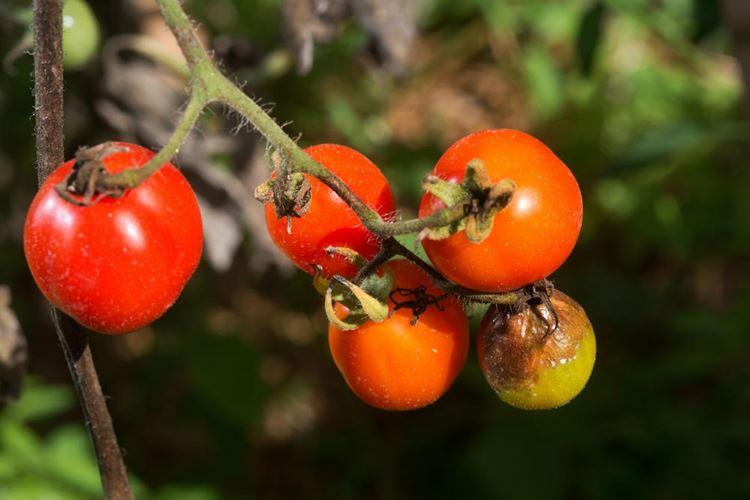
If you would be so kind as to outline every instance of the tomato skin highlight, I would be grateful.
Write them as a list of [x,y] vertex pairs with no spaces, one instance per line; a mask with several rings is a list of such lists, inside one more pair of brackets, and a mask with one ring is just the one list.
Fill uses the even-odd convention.
[[[509,291],[542,279],[554,272],[567,259],[574,247],[581,229],[583,210],[582,197],[576,179],[564,163],[540,141],[523,132],[507,129],[479,131],[467,136],[450,146],[436,164],[432,173],[442,179],[459,183],[463,180],[468,162],[475,158],[482,159],[493,183],[509,177],[517,186],[510,204],[495,215],[492,232],[482,243],[472,244],[462,231],[442,240],[423,240],[424,249],[436,267],[448,278],[471,289],[493,292]],[[428,193],[421,200],[419,215],[424,217],[443,207],[442,201]]]
[[[447,297],[439,302],[443,311],[431,305],[419,317],[415,325],[411,325],[412,311],[406,307],[393,311],[394,303],[389,300],[392,315],[382,323],[367,322],[354,331],[342,331],[329,324],[329,347],[337,367],[354,393],[369,405],[386,410],[411,410],[424,407],[434,402],[448,390],[465,363],[469,341],[468,320],[461,305],[455,297]],[[431,295],[438,296],[443,294],[417,266],[405,260],[394,260],[386,264],[394,273],[396,287],[414,288],[424,284]]]
[[[172,164],[166,164],[137,187],[129,190],[120,198],[107,197],[88,207],[76,206],[64,200],[53,188],[71,172],[75,161],[71,160],[61,165],[49,176],[36,195],[27,214],[24,230],[24,250],[31,273],[43,294],[57,307],[91,330],[108,334],[126,333],[146,326],[162,315],[176,300],[199,263],[202,250],[202,222],[197,200],[187,180]],[[134,144],[114,143],[128,151],[115,152],[102,161],[110,174],[142,165],[155,155],[152,151]]]
[[[275,244],[301,269],[309,274],[316,274],[316,266],[320,266],[323,275],[327,277],[335,275],[350,277],[355,275],[358,268],[338,255],[329,255],[324,251],[328,246],[348,247],[368,259],[374,256],[380,248],[379,238],[364,227],[354,211],[330,188],[314,177],[306,175],[312,191],[308,211],[298,217],[291,217],[291,233],[287,229],[287,217],[277,217],[273,203],[265,203],[265,214],[268,230]],[[387,180],[375,164],[356,150],[338,144],[321,144],[305,149],[306,153],[340,178],[367,205],[389,220],[395,215],[395,201]]]

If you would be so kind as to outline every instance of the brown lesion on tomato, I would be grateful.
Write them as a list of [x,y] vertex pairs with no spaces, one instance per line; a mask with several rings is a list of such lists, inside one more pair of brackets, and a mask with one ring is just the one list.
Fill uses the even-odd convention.
[[516,308],[495,304],[485,317],[481,328],[484,334],[480,339],[480,360],[491,385],[496,388],[509,389],[520,389],[534,384],[542,368],[554,368],[572,361],[575,357],[579,346],[590,327],[584,311],[576,302],[562,292],[553,290],[546,300],[535,300]]

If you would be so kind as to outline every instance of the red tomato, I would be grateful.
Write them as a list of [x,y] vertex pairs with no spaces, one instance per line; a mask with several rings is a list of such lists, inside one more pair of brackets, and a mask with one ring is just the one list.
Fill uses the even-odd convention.
[[[272,203],[267,203],[265,207],[266,222],[270,235],[278,247],[300,268],[310,274],[315,274],[315,266],[320,266],[323,275],[329,277],[333,275],[353,276],[358,269],[339,255],[330,256],[324,251],[328,246],[348,247],[368,259],[375,255],[380,247],[379,239],[364,227],[354,211],[326,185],[311,176],[306,176],[311,186],[311,197],[308,211],[300,217],[291,217],[291,231],[287,231],[287,217],[278,218]],[[306,153],[339,177],[366,204],[375,210],[384,218],[391,218],[395,213],[395,202],[388,182],[376,165],[359,152],[344,146],[333,144],[323,144],[306,148]]]
[[[556,270],[568,257],[576,243],[582,223],[582,197],[576,180],[566,165],[540,141],[523,132],[505,129],[479,131],[469,135],[450,146],[435,166],[433,174],[443,179],[459,183],[463,180],[467,163],[474,158],[483,159],[491,180],[496,182],[508,177],[515,182],[516,188],[511,202],[495,216],[491,233],[482,243],[472,244],[462,231],[442,240],[425,239],[422,243],[433,264],[448,278],[471,289],[498,292],[515,289],[546,277]],[[419,216],[428,215],[444,206],[439,199],[427,193],[421,201]]]
[[[412,326],[413,311],[405,307],[394,311],[395,304],[389,300],[392,315],[381,323],[367,322],[355,330],[342,331],[329,324],[329,346],[336,365],[355,394],[370,405],[387,410],[411,410],[429,405],[447,391],[465,363],[469,342],[468,321],[462,306],[455,297],[451,296],[439,301],[442,311],[435,305],[429,305]],[[417,266],[405,260],[394,260],[385,265],[393,271],[396,287],[413,289],[424,285],[430,295],[437,297],[444,295]]]
[[[24,232],[24,248],[28,265],[37,284],[45,296],[57,307],[90,329],[109,334],[125,333],[146,326],[163,314],[176,300],[198,264],[202,249],[202,224],[196,197],[183,175],[172,164],[166,164],[136,188],[128,190],[121,198],[106,197],[95,204],[87,207],[76,206],[62,199],[54,187],[70,173],[74,163],[73,159],[58,167],[48,178],[35,197],[27,214]],[[113,153],[102,162],[110,173],[144,165],[155,153],[134,144],[115,143],[128,151]]]

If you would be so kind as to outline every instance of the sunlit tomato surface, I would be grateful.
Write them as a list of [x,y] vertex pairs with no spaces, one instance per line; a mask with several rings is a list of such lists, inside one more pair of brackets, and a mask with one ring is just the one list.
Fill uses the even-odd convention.
[[[431,305],[421,314],[415,324],[411,324],[413,311],[405,307],[394,311],[394,302],[388,301],[393,315],[381,323],[368,322],[355,330],[344,332],[329,324],[329,346],[336,365],[355,394],[370,405],[387,410],[411,410],[429,405],[446,392],[465,363],[468,346],[468,321],[461,304],[451,296],[439,302],[443,310]],[[412,263],[397,259],[386,264],[394,273],[396,287],[414,289],[425,285],[429,294],[439,298],[443,293],[433,285],[427,276]]]
[[[310,176],[306,176],[311,186],[311,197],[308,210],[300,217],[292,217],[289,229],[286,217],[278,218],[272,202],[265,205],[266,220],[269,232],[276,245],[300,268],[309,274],[315,274],[317,265],[324,276],[340,275],[350,277],[356,273],[356,267],[339,255],[329,256],[325,250],[329,246],[350,248],[366,258],[374,257],[380,246],[378,239],[364,227],[354,212],[341,198],[322,182]],[[339,177],[365,203],[385,218],[391,218],[395,213],[395,202],[388,182],[376,165],[359,152],[344,146],[333,144],[323,144],[306,148],[306,153]]]
[[[45,296],[56,306],[90,329],[109,334],[125,333],[147,325],[163,314],[175,301],[198,264],[202,249],[202,224],[196,197],[183,175],[172,164],[166,164],[136,188],[128,190],[121,198],[106,198],[88,207],[75,206],[60,197],[53,187],[68,175],[75,163],[71,160],[58,167],[49,177],[37,193],[27,214],[24,232],[24,251],[34,279]],[[115,143],[128,150],[111,154],[102,162],[110,173],[145,164],[155,153],[137,145]]]
[[[582,198],[576,179],[564,163],[541,142],[528,134],[513,130],[501,129],[476,132],[454,143],[442,156],[432,172],[442,179],[458,182],[463,180],[467,164],[474,158],[482,159],[493,182],[509,177],[517,186],[510,204],[495,216],[491,233],[482,243],[472,244],[462,231],[442,240],[424,240],[423,245],[432,262],[447,277],[462,285],[476,290],[505,291],[517,288],[546,277],[556,270],[568,257],[576,243],[582,223]],[[445,205],[431,194],[425,194],[420,205],[420,216],[426,216]]]

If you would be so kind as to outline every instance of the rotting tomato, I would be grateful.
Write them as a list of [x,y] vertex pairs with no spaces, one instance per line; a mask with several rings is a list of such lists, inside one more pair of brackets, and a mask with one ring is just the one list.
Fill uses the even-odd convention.
[[[357,267],[340,255],[329,255],[325,249],[329,247],[347,247],[368,259],[375,255],[380,247],[379,239],[364,227],[355,213],[334,191],[313,176],[305,175],[312,189],[307,210],[298,217],[278,217],[272,202],[266,203],[265,213],[268,230],[275,243],[298,267],[310,274],[320,273],[327,277],[335,275],[350,277],[356,273]],[[348,147],[335,144],[321,144],[305,149],[306,153],[336,175],[366,204],[387,220],[395,216],[395,202],[388,182],[378,167],[362,154]]]
[[[27,214],[24,231],[24,250],[32,275],[44,295],[57,307],[88,328],[102,333],[117,334],[129,332],[147,325],[162,315],[176,300],[199,263],[202,250],[202,228],[201,217],[196,197],[184,176],[172,164],[166,164],[135,188],[127,190],[122,197],[116,198],[106,196],[90,206],[77,206],[63,199],[55,190],[55,186],[66,178],[74,168],[75,159],[61,165],[49,176],[36,195]],[[153,152],[138,145],[123,143],[112,143],[116,149],[101,161],[110,174],[141,166],[154,156]]]
[[547,409],[559,407],[569,402],[585,387],[593,369],[596,352],[596,343],[592,325],[581,306],[562,292],[555,290],[549,300],[556,313],[556,328],[550,332],[550,321],[554,321],[553,314],[540,314],[538,308],[546,306],[527,307],[520,312],[513,313],[507,306],[492,306],[483,319],[477,337],[477,348],[480,366],[489,384],[504,402],[522,409]]
[[[495,215],[491,232],[484,242],[473,244],[462,231],[441,240],[424,239],[422,243],[426,252],[436,267],[448,278],[471,289],[498,292],[512,290],[547,277],[565,261],[574,247],[580,232],[583,211],[581,193],[575,178],[565,164],[540,141],[523,132],[506,129],[479,131],[467,136],[450,146],[436,164],[433,174],[445,180],[460,183],[471,160],[477,158],[483,160],[491,181],[496,182],[509,177],[517,186],[509,204]],[[419,216],[426,216],[443,207],[443,201],[428,193],[422,198]]]
[[[388,304],[392,315],[380,323],[369,321],[354,330],[344,332],[329,324],[329,346],[336,365],[355,394],[368,404],[384,410],[409,410],[421,408],[434,402],[449,389],[466,360],[469,339],[468,321],[461,304],[455,297],[444,295],[417,266],[405,260],[393,260],[384,265],[394,273],[395,287]],[[422,310],[407,307],[407,301],[419,302],[426,307]]]

